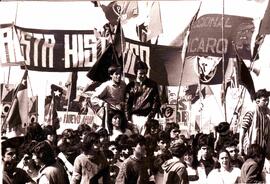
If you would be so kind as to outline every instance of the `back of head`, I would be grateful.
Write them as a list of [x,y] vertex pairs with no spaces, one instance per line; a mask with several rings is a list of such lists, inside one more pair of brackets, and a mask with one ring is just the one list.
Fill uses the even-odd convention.
[[99,137],[100,137],[98,133],[92,132],[88,132],[84,137],[82,143],[82,150],[85,152],[89,151],[92,147],[93,144],[99,142]]
[[187,146],[183,140],[179,139],[179,140],[173,142],[170,147],[169,149],[172,155],[177,157],[180,158],[187,152]]
[[247,159],[250,158],[254,159],[261,158],[265,155],[265,154],[264,150],[259,146],[261,145],[255,144],[251,144],[247,149],[247,153],[246,157]]

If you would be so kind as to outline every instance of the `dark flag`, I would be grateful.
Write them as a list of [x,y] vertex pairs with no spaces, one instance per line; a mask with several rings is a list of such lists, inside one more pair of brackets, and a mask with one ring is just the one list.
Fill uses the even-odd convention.
[[118,58],[120,58],[122,55],[124,48],[125,50],[125,45],[124,34],[123,30],[121,26],[121,21],[118,21],[118,22],[115,34],[113,45]]
[[25,70],[24,74],[20,83],[15,90],[15,95],[14,95],[12,103],[6,118],[4,122],[4,125],[7,125],[8,129],[7,131],[9,132],[12,131],[23,131],[23,129],[27,126],[28,120],[28,99],[27,84],[27,80],[28,72],[29,71]]
[[236,53],[236,58],[238,65],[238,69],[240,74],[239,79],[239,83],[245,87],[248,91],[250,95],[252,101],[253,99],[254,101],[255,89],[252,77],[248,68],[245,64],[242,58],[239,56],[237,50]]
[[103,11],[104,12],[107,19],[110,23],[110,24],[114,26],[117,25],[119,17],[121,10],[121,6],[115,1],[110,2],[107,6],[105,5],[101,5],[101,7]]
[[77,71],[73,71],[75,72],[71,72],[69,77],[68,80],[65,85],[67,88],[67,90],[66,99],[71,101],[75,99],[76,97],[77,87],[77,83],[78,75]]

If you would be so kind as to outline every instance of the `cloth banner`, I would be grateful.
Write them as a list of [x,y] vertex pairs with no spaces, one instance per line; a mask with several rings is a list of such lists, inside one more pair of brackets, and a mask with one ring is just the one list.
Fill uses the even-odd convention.
[[24,28],[16,26],[17,34],[19,38],[26,65],[27,68],[31,70],[44,71],[60,72],[75,71],[87,71],[100,58],[108,44],[108,37],[96,37],[93,30],[54,30],[32,29]]
[[19,41],[16,33],[13,24],[0,24],[0,66],[7,66],[20,65],[23,63],[24,59],[21,51]]
[[[135,76],[134,70],[134,66],[136,61],[136,56],[139,56],[141,60],[145,62],[149,66],[149,71],[148,76],[160,85],[178,86],[182,70],[182,65],[181,56],[182,48],[180,47],[157,45],[137,41],[126,38],[126,45],[124,53],[124,71],[127,76],[131,77]],[[186,79],[189,79],[197,76],[186,75],[183,79],[182,82],[183,85],[190,85]]]
[[[237,16],[228,15],[224,15],[224,17],[220,14],[207,14],[198,18],[193,24],[191,28],[190,37],[186,56],[209,56],[222,57],[222,53],[228,58],[235,58],[235,54],[234,50],[233,43],[235,44],[239,54],[243,59],[251,59],[251,47],[250,49],[251,38],[255,28],[253,22],[252,18]],[[222,36],[222,26],[223,28],[223,39]]]

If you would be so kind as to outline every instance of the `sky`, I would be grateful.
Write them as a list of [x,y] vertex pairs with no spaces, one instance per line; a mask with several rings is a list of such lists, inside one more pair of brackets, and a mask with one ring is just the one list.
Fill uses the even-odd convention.
[[[85,1],[74,2],[70,1],[66,2],[60,1],[56,2],[36,1],[22,1],[18,2],[0,2],[0,23],[8,23],[15,22],[16,25],[28,28],[48,29],[87,30],[95,28],[100,29],[107,21],[103,13],[99,10],[93,9],[93,4],[89,2]],[[160,3],[163,26],[163,32],[160,36],[158,45],[168,45],[188,24],[200,5],[200,1],[161,1]],[[268,0],[203,0],[201,6],[199,16],[208,13],[221,13],[251,17],[258,23],[262,17]],[[39,110],[44,106],[43,101],[44,97],[50,93],[50,84],[66,83],[69,73],[65,72],[61,73],[57,72],[45,72],[29,71],[30,86],[29,95],[40,95]],[[256,68],[260,69],[260,76],[252,74],[255,84],[255,89],[265,88],[270,91],[269,75],[270,69],[270,56],[268,53],[270,49],[270,38],[267,36],[260,50],[260,58],[256,63]],[[132,39],[137,39],[135,28],[136,23],[142,22],[146,17],[146,1],[140,1],[139,4],[142,13],[137,17],[132,19],[127,23],[123,25],[125,36]],[[0,83],[8,82],[15,84],[20,80],[23,74],[19,67],[12,67],[10,71],[10,78],[8,68],[1,67],[0,70]],[[79,86],[84,86],[90,81],[86,76],[86,72],[79,72],[78,83]],[[42,111],[38,113],[42,116]]]

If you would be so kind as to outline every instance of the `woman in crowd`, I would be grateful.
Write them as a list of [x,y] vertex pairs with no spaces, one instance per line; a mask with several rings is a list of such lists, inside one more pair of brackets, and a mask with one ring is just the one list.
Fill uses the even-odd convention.
[[212,170],[209,174],[207,178],[207,184],[233,184],[237,183],[239,179],[241,174],[241,170],[238,168],[232,166],[230,162],[231,159],[228,151],[224,149],[221,149],[218,155],[218,159],[220,167]]
[[262,148],[257,144],[251,144],[247,149],[246,161],[243,164],[241,170],[241,183],[263,183],[262,173],[263,163],[263,159],[265,154]]
[[110,141],[115,141],[116,137],[117,137],[122,134],[124,134],[128,136],[131,136],[132,132],[127,128],[126,129],[127,125],[127,124],[124,117],[124,113],[120,111],[115,111],[115,113],[112,118],[112,130],[109,132],[113,133],[110,135]]

